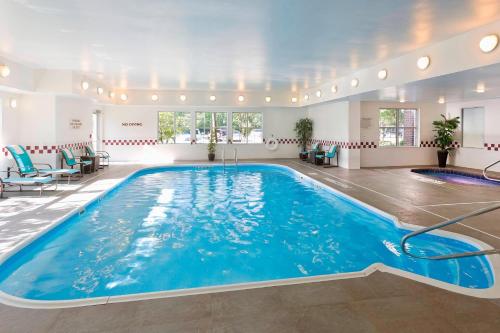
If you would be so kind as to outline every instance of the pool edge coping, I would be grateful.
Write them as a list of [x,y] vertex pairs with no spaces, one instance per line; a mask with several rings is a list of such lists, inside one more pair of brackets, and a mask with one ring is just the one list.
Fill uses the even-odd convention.
[[[338,273],[305,277],[270,280],[224,285],[142,293],[124,295],[95,297],[80,299],[47,301],[35,300],[14,296],[0,290],[0,303],[21,308],[46,309],[67,308],[118,303],[132,301],[188,296],[221,292],[253,289],[267,287],[290,285],[305,283],[321,282],[364,277],[368,276],[377,271],[388,273],[467,296],[490,299],[500,299],[500,284],[497,278],[500,274],[500,254],[485,256],[491,267],[494,281],[492,287],[481,289],[475,289],[463,287],[388,266],[382,263],[373,263],[361,271],[344,273]],[[191,163],[189,164],[148,166],[133,171],[115,184],[90,200],[66,213],[44,229],[21,242],[5,253],[0,256],[0,266],[11,257],[27,246],[72,217],[82,212],[90,205],[101,200],[112,191],[137,174],[144,171],[165,168],[190,167],[202,167],[223,166],[219,163]],[[240,163],[240,165],[258,165],[279,167],[285,169],[323,189],[352,202],[372,212],[388,219],[399,229],[405,229],[415,231],[425,227],[399,221],[399,218],[355,198],[313,178],[287,165],[272,163]],[[441,230],[436,230],[429,233],[436,235],[464,242],[474,246],[481,250],[494,249],[488,244],[469,236],[453,232]]]

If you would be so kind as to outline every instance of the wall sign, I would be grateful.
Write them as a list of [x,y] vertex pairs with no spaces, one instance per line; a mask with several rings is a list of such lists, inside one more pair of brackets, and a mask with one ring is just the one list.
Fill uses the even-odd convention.
[[141,127],[143,126],[142,122],[122,122],[122,126],[125,127]]
[[70,127],[74,129],[78,129],[82,126],[82,122],[78,119],[72,119],[70,122]]

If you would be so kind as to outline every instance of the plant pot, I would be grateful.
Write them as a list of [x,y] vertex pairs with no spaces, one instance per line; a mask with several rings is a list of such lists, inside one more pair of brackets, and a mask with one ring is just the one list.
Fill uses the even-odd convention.
[[209,153],[208,156],[209,161],[214,161],[215,157],[215,153]]
[[447,164],[448,152],[449,151],[444,150],[440,150],[437,152],[438,156],[438,164],[440,168],[445,168]]
[[308,152],[303,151],[305,152],[300,152],[299,154],[299,158],[303,161],[307,160],[308,156]]

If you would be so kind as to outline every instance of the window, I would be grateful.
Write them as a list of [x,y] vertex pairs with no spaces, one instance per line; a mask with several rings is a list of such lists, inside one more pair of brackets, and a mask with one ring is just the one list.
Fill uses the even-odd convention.
[[400,146],[413,147],[417,146],[418,138],[417,126],[418,122],[418,111],[415,109],[409,109],[385,108],[379,110],[379,146],[381,147]]
[[227,143],[228,133],[228,127],[227,112],[196,112],[196,141],[199,143],[209,143],[210,134],[212,127],[215,127],[217,135],[217,141],[220,143]]
[[263,128],[262,124],[263,122],[263,118],[262,113],[252,112],[240,112],[232,114],[232,139],[233,143],[263,143]]
[[188,112],[166,112],[160,111],[158,115],[158,139],[160,143],[191,143],[191,114]]
[[470,148],[484,148],[484,128],[485,124],[484,113],[484,108],[480,107],[475,108],[464,108],[462,111],[462,134],[463,136],[462,141],[463,147]]

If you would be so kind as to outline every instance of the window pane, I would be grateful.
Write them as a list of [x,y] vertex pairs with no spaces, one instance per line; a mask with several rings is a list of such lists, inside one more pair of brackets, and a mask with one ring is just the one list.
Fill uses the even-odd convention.
[[462,117],[463,139],[463,147],[476,148],[484,148],[484,108],[480,107],[481,108],[464,108],[462,111]]
[[191,130],[190,132],[191,124],[191,114],[188,112],[175,112],[175,143],[190,143],[191,139]]
[[379,146],[396,146],[396,128],[394,127],[385,127],[380,129]]
[[262,115],[262,113],[248,113],[248,128],[250,129],[248,137],[248,143],[262,143],[263,141]]
[[401,127],[416,127],[417,125],[416,112],[418,112],[414,109],[399,109],[398,112],[398,122],[399,122],[398,126]]
[[161,143],[174,143],[174,112],[159,112],[158,121],[158,141]]
[[401,146],[416,146],[416,128],[413,128],[408,127],[404,128],[399,128],[398,131],[398,145]]
[[215,113],[216,124],[215,124],[217,132],[217,141],[221,143],[227,143],[228,128],[227,123],[227,113],[225,112],[217,112],[219,113]]
[[379,120],[379,127],[396,127],[396,109],[380,109]]
[[262,113],[246,112],[242,112],[238,113],[233,113],[233,143],[263,143],[262,117]]
[[246,113],[233,113],[232,116],[232,142],[235,143],[246,143],[246,139],[243,135],[243,129],[245,125],[244,125],[247,121]]

